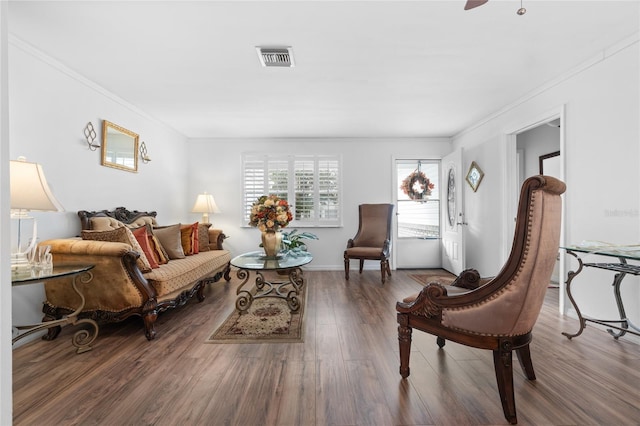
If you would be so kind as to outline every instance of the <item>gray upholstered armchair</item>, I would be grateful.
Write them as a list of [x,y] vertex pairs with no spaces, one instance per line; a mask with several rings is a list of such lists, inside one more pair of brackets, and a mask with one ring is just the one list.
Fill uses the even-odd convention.
[[389,264],[389,259],[391,248],[391,223],[394,204],[361,204],[359,207],[359,228],[354,238],[348,240],[346,249],[344,255],[345,279],[349,280],[349,269],[350,259],[359,259],[359,272],[362,273],[364,260],[380,260],[381,281],[384,285],[387,273],[391,277],[391,270]]
[[473,290],[460,289],[468,282],[479,283],[479,274],[466,271],[458,278],[456,287],[431,282],[420,293],[397,303],[398,334],[400,353],[400,373],[404,379],[410,375],[409,362],[412,328],[436,335],[438,345],[441,349],[447,340],[476,348],[492,350],[497,383],[505,417],[512,424],[517,423],[514,393],[512,362],[512,351],[515,350],[527,379],[535,380],[529,345],[532,339],[532,330],[541,309],[558,253],[561,222],[561,195],[565,190],[565,184],[555,178],[546,176],[535,176],[526,180],[521,189],[515,233],[511,254],[498,275]]

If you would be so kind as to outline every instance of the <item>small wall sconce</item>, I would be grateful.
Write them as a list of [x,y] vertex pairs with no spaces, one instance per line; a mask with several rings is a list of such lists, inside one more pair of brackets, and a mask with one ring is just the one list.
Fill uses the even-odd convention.
[[90,122],[85,126],[84,130],[84,134],[88,144],[88,146],[91,151],[94,151],[101,146],[97,143],[95,141],[97,135],[91,122]]
[[145,142],[143,141],[140,146],[140,157],[142,162],[145,163],[145,164],[150,162],[152,160],[151,159],[148,155],[147,148]]

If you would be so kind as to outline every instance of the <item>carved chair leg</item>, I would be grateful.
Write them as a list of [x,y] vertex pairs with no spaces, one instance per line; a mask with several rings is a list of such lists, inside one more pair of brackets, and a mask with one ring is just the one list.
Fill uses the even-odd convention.
[[528,380],[536,380],[536,378],[532,362],[529,345],[528,344],[525,346],[517,349],[516,351],[519,362],[524,373]]
[[[512,352],[510,347],[503,347],[493,351],[494,365],[496,379],[504,414],[507,421],[512,424],[516,424],[517,420],[515,402],[513,381],[512,360]],[[508,346],[507,342],[504,346]]]
[[407,378],[410,374],[409,361],[411,349],[412,335],[412,330],[408,325],[408,314],[398,314],[398,334],[399,346],[400,366],[399,371],[402,378]]
[[[46,334],[42,336],[42,339],[48,341],[52,341],[58,336],[61,331],[61,326],[56,326],[48,329]],[[45,316],[43,317],[42,322],[54,321],[62,318],[62,315],[53,314],[50,312],[45,312]]]
[[47,334],[43,335],[42,339],[47,341],[51,341],[57,338],[57,337],[61,331],[61,326],[57,326],[50,328],[47,330]]
[[386,268],[385,269],[384,259],[382,259],[380,264],[381,278],[382,284],[386,283],[385,282],[385,278]]
[[438,336],[437,339],[437,344],[439,348],[443,348],[445,346],[446,340],[443,338]]
[[345,279],[348,280],[349,280],[349,266],[350,266],[349,262],[349,258],[348,258],[345,253],[344,260]]
[[150,341],[154,339],[156,335],[155,326],[155,322],[157,318],[157,313],[155,310],[148,312],[143,315],[143,319],[145,327],[145,333],[146,339]]
[[363,269],[364,261],[364,259],[359,259],[359,273],[362,273]]
[[391,273],[390,264],[388,259],[385,259],[385,263],[387,274],[390,278],[392,274]]

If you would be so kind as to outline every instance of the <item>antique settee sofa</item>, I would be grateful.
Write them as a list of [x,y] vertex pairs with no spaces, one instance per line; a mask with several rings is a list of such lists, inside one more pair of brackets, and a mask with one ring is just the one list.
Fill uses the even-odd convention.
[[[155,322],[159,313],[184,305],[195,295],[199,301],[203,301],[205,284],[218,281],[223,277],[230,281],[230,253],[221,246],[225,237],[221,229],[210,229],[210,224],[176,224],[159,228],[156,221],[156,212],[138,212],[119,207],[112,211],[79,211],[83,237],[46,240],[39,244],[50,245],[54,263],[91,264],[96,265],[91,271],[93,278],[88,282],[76,282],[85,299],[85,304],[80,314],[80,318],[90,318],[98,322],[118,322],[135,315],[143,318],[145,337],[150,341],[156,337]],[[69,279],[53,280],[45,283],[44,321],[56,320],[76,310],[81,304],[80,296],[74,291]],[[52,327],[44,339],[53,340],[61,330]]]

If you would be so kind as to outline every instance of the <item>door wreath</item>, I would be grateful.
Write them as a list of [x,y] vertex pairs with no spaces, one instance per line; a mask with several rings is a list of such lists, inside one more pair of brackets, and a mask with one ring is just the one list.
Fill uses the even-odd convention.
[[431,195],[431,191],[434,189],[434,185],[424,173],[418,170],[416,170],[404,179],[400,188],[409,198],[413,200],[426,201],[427,197]]

